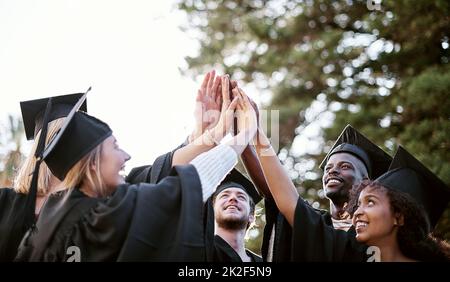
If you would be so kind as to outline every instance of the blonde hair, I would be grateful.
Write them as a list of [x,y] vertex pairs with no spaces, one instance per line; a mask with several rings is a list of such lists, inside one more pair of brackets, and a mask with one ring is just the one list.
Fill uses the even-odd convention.
[[[67,174],[63,182],[59,186],[72,190],[81,186],[89,187],[89,192],[94,194],[89,196],[100,197],[104,197],[109,196],[111,191],[105,186],[103,179],[101,175],[100,170],[101,155],[103,147],[103,142],[92,150],[72,167]],[[93,165],[96,169],[90,169]]]
[[[40,130],[36,135],[34,139],[34,143],[32,147],[31,151],[20,168],[14,182],[14,190],[19,193],[26,194],[29,192],[30,185],[32,177],[36,162],[35,154],[36,148],[41,134]],[[50,191],[51,180],[53,176],[50,170],[44,162],[42,162],[39,171],[37,196],[43,196],[49,193]],[[64,118],[60,118],[50,122],[48,125],[48,129],[45,143],[48,144],[49,142],[56,134],[60,129],[63,123]]]

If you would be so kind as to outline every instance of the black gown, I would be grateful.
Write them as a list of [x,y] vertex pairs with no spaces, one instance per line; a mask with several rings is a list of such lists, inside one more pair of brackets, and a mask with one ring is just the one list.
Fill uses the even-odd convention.
[[[212,201],[212,197],[210,197],[204,207],[204,215],[203,219],[206,257],[206,261],[215,262],[236,262],[241,260],[238,254],[222,239],[218,241],[214,233],[214,211]],[[169,174],[172,166],[173,153],[187,144],[187,141],[174,150],[158,157],[153,164],[134,168],[131,170],[127,177],[126,182],[131,183],[138,183],[142,182],[153,183],[157,183],[162,179]],[[262,261],[261,257],[248,250],[247,253],[256,261]]]
[[143,183],[134,185],[128,184],[121,185],[111,197],[105,199],[88,197],[75,188],[67,199],[62,195],[51,196],[43,208],[35,229],[21,244],[16,261],[66,261],[73,258],[73,253],[68,250],[79,249],[79,261],[205,261],[205,251],[203,234],[202,211],[203,207],[201,185],[195,168],[191,165],[174,167],[169,176],[163,179],[157,184],[147,184]]
[[293,261],[308,261],[331,262],[363,262],[367,261],[366,246],[357,242],[356,237],[356,233],[353,227],[346,231],[334,229],[325,218],[325,216],[309,205],[301,198],[298,199],[294,217],[294,224],[292,238],[292,257]]
[[20,242],[26,231],[24,227],[24,221],[26,213],[25,206],[26,208],[26,195],[24,194],[16,193],[12,188],[1,188],[0,191],[0,262],[12,261],[16,254]]
[[[242,260],[238,254],[224,239],[217,235],[215,235],[214,238],[214,250],[213,257],[211,261],[214,262],[242,262]],[[251,258],[252,262],[261,262],[263,261],[261,257],[247,249],[246,250],[247,255]]]
[[147,165],[133,168],[127,176],[125,180],[126,182],[131,184],[144,183],[153,183],[155,184],[165,177],[169,175],[172,168],[172,161],[174,152],[179,149],[188,144],[185,142],[173,150],[156,158],[152,165]]
[[[0,188],[0,262],[5,262],[14,260],[20,243],[27,230],[24,227],[26,196],[28,195],[17,193],[12,189],[8,188]],[[175,151],[185,145],[184,143],[172,151],[162,155],[157,158],[152,165],[148,165],[134,168],[131,170],[126,179],[127,183],[135,184],[142,183],[156,183],[170,174],[172,167],[172,158]]]
[[296,207],[294,218],[294,228],[292,228],[276,207],[275,203],[266,201],[266,226],[264,231],[263,244],[263,256],[266,260],[269,246],[269,238],[274,225],[275,232],[273,252],[273,262],[286,262],[290,261],[297,262],[361,262],[367,261],[366,246],[357,242],[355,229],[352,227],[347,231],[337,230],[333,228],[331,216],[327,211],[315,209],[309,205],[306,201],[299,197]]

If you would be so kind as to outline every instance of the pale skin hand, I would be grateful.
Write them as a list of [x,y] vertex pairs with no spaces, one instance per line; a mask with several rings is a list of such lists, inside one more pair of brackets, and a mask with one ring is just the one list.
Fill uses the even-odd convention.
[[[228,93],[224,91],[229,88],[223,89],[223,83],[222,85],[222,110],[220,113],[219,121],[215,127],[209,132],[205,132],[192,142],[186,146],[179,149],[175,151],[172,160],[172,166],[179,165],[187,164],[197,156],[204,152],[210,150],[215,144],[210,141],[220,142],[225,135],[224,133],[228,132],[232,126],[233,114],[238,102],[239,97],[235,96],[231,102],[230,101]],[[225,80],[229,78],[221,78]],[[228,88],[228,80],[226,85]],[[212,136],[214,140],[210,140]]]
[[221,84],[222,80],[220,76],[216,76],[214,70],[207,73],[198,92],[196,97],[196,101],[194,113],[195,121],[195,129],[189,137],[189,143],[196,139],[203,134],[206,129],[210,129],[214,127],[217,123],[219,119],[222,101],[222,97],[220,94],[221,88]]
[[[259,159],[267,182],[271,193],[277,206],[292,227],[293,227],[295,211],[299,195],[295,187],[287,173],[281,164],[267,137],[261,129],[258,129],[258,137],[255,141],[257,153]],[[271,152],[267,152],[268,149]]]

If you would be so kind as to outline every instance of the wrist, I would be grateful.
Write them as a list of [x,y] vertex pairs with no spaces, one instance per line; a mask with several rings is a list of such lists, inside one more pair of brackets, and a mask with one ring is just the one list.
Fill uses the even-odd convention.
[[202,132],[197,129],[195,129],[188,137],[188,142],[191,143],[195,140],[202,135]]
[[202,138],[205,145],[214,146],[216,146],[220,144],[221,139],[217,138],[217,134],[215,132],[208,129],[206,129],[203,134],[202,137],[204,138]]

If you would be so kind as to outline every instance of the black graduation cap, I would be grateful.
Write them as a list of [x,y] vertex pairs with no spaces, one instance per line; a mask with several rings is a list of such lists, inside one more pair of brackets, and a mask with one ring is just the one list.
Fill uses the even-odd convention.
[[[25,101],[20,102],[25,131],[27,140],[32,140],[42,128],[43,123],[44,113],[50,98],[52,99],[52,106],[48,118],[48,123],[62,117],[66,117],[77,102],[83,95],[85,93],[76,93],[74,94],[70,94]],[[87,112],[87,104],[85,100],[79,109],[82,111]]]
[[348,153],[353,155],[362,161],[366,167],[369,174],[369,178],[372,179],[376,178],[388,170],[390,164],[392,159],[389,155],[350,125],[347,125],[341,133],[330,151],[320,165],[322,170],[331,156],[336,153]]
[[262,198],[258,192],[252,181],[250,180],[237,170],[233,169],[225,178],[218,187],[215,192],[215,195],[218,195],[223,190],[231,187],[235,188],[239,188],[243,190],[252,198],[254,203],[257,204]]
[[79,100],[66,118],[60,130],[45,149],[43,153],[43,159],[53,174],[62,181],[70,169],[88,153],[113,133],[108,124],[96,118],[78,110],[86,98],[86,92]]
[[399,146],[388,172],[379,177],[375,181],[379,183],[386,188],[395,190],[409,194],[414,199],[425,209],[430,221],[431,229],[435,226],[447,206],[450,199],[450,189],[446,184],[402,147]]

